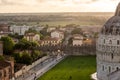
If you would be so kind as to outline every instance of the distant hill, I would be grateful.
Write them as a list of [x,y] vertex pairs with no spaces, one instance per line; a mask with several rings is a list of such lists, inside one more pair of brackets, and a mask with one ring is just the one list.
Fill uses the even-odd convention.
[[69,24],[85,25],[103,25],[112,15],[113,17],[113,13],[111,12],[105,12],[107,13],[99,12],[79,12],[77,13],[8,13],[2,14],[1,12],[0,17],[0,22],[6,22],[12,24],[26,24],[33,25],[38,24],[45,25],[47,24],[52,26],[59,25],[64,25],[62,26]]

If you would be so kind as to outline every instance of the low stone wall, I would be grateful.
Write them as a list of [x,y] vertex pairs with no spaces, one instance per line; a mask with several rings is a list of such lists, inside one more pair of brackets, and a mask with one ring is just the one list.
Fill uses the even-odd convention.
[[32,68],[45,60],[49,58],[49,56],[44,56],[46,57],[41,58],[30,65],[26,66],[23,66],[23,68],[15,73],[15,78],[19,77],[20,76],[28,71]]

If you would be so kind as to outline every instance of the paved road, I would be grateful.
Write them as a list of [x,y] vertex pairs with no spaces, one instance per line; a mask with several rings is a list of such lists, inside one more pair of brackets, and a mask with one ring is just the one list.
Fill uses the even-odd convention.
[[53,67],[63,59],[64,59],[64,57],[60,57],[60,56],[54,59],[52,58],[46,60],[42,63],[39,64],[30,70],[26,73],[16,79],[17,80],[36,80],[35,77],[37,78],[44,74],[46,72]]

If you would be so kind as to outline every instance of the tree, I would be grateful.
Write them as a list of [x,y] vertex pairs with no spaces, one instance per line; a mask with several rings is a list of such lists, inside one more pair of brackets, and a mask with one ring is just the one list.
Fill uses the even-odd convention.
[[38,47],[39,45],[39,43],[37,42],[29,42],[31,43],[31,47],[34,48]]
[[24,39],[21,39],[19,43],[22,43],[23,44],[23,48],[24,50],[29,49],[30,49],[31,45],[32,46],[31,42],[26,40],[27,39],[22,38]]
[[32,50],[31,56],[33,59],[33,61],[37,59],[40,55],[41,54],[40,51],[36,50],[34,50],[33,52]]
[[8,36],[14,38],[18,39],[22,39],[23,37],[23,35],[20,35],[17,33],[13,34],[8,34]]
[[32,62],[32,58],[27,52],[23,52],[21,58],[21,62],[25,64],[30,65]]
[[28,41],[25,39],[21,39],[17,44],[16,42],[14,49],[25,50],[29,50],[30,48],[30,50],[35,48],[39,46],[40,45],[36,42],[32,42]]
[[42,36],[41,35],[42,39],[45,37],[50,35],[51,34],[47,32],[48,27],[44,27],[46,28],[43,28],[40,32]]
[[0,60],[4,60],[5,58],[4,57],[0,55]]
[[13,53],[13,49],[14,45],[15,45],[13,40],[11,39],[13,38],[7,37],[2,37],[0,40],[3,41],[3,53],[7,55],[11,55],[9,54]]
[[70,33],[73,34],[81,34],[82,36],[83,33],[81,28],[76,28]]
[[36,29],[29,28],[29,30],[24,33],[37,33],[35,34],[39,33],[38,34],[40,33],[35,30]]
[[21,57],[20,53],[15,53],[12,55],[17,63],[20,63],[21,61]]
[[71,45],[73,42],[73,38],[72,37],[68,40],[68,44]]

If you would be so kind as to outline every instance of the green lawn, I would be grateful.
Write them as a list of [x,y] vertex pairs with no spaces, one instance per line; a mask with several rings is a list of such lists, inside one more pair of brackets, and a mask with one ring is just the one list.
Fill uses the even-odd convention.
[[39,80],[91,80],[90,77],[90,75],[96,71],[96,60],[95,56],[70,56],[68,57],[62,61],[57,65],[49,71],[43,75],[43,76],[38,79]]

